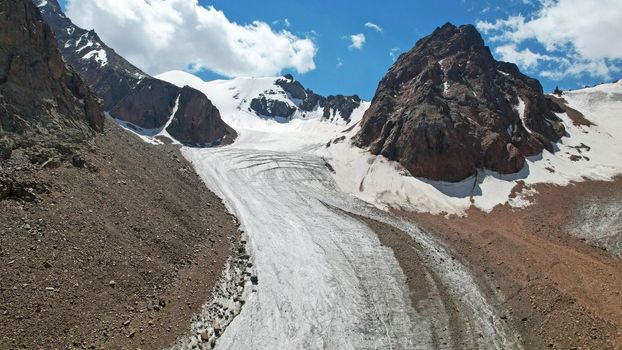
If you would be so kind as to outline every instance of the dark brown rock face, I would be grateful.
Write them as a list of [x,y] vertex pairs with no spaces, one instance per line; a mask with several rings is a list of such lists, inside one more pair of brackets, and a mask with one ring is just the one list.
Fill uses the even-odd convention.
[[94,131],[103,131],[104,118],[99,100],[83,82],[79,75],[66,66],[58,49],[53,32],[43,20],[36,7],[29,0],[2,0],[0,4],[0,151],[3,159],[8,158],[13,148],[38,144],[58,149],[66,154],[71,145],[90,138]]
[[[142,128],[151,129],[157,128],[163,126],[167,121],[172,113],[177,97],[180,93],[180,89],[176,86],[156,79],[148,79],[140,83],[141,87],[128,91],[128,95],[119,100],[110,113],[114,117],[131,123]],[[204,96],[205,100],[210,101]]]
[[[163,128],[171,115],[177,99],[182,92],[180,88],[169,83],[153,78],[131,64],[103,42],[94,31],[87,31],[75,25],[65,16],[56,0],[31,0],[38,5],[44,18],[51,26],[57,36],[60,48],[64,57],[74,68],[78,70],[89,84],[104,100],[104,107],[112,117],[128,122],[145,129]],[[189,134],[179,135],[184,139],[190,139],[198,135],[211,138],[199,140],[198,144],[208,144],[217,143],[225,137],[234,138],[236,133],[222,121],[217,108],[203,110],[203,112],[217,112],[183,118],[183,120],[194,120],[198,118],[205,118],[203,122],[195,124],[195,127],[216,126],[215,130],[197,130],[194,136]],[[202,104],[212,104],[204,94],[197,94],[195,99],[203,99]],[[225,130],[227,134],[218,134]],[[182,104],[180,109],[186,110]],[[177,112],[176,117],[181,115]]]
[[[235,132],[227,124],[218,122],[221,118],[218,109],[207,99],[205,99],[203,94],[196,90],[186,86],[181,91],[178,102],[178,109],[171,123],[167,128],[168,133],[182,143],[191,146],[210,146],[224,142],[233,141],[220,135],[235,135]],[[211,115],[216,116],[213,118],[204,118],[205,115]],[[213,140],[208,143],[204,140]]]
[[519,171],[524,165],[526,156],[533,156],[545,149],[553,152],[553,145],[565,132],[562,123],[550,109],[539,82],[520,73],[514,64],[495,61],[476,29],[470,25],[456,27],[448,23],[419,41],[413,49],[400,57],[379,84],[373,101],[363,118],[360,132],[355,136],[354,143],[360,147],[369,147],[370,152],[399,162],[415,176],[444,181],[458,181],[475,174],[479,167],[507,174]]

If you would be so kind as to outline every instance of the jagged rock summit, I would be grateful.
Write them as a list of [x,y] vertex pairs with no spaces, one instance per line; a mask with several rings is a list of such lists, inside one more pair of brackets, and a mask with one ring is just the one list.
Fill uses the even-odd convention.
[[297,112],[303,118],[312,113],[320,112],[323,119],[328,120],[343,120],[347,123],[349,123],[353,111],[361,105],[361,99],[356,95],[348,96],[340,95],[320,96],[311,90],[306,88],[290,74],[287,74],[282,77],[276,79],[274,83],[274,89],[264,91],[258,96],[252,99],[250,103],[250,109],[263,117],[292,119]]
[[471,25],[456,26],[447,23],[416,43],[413,49],[401,55],[380,83],[370,107],[364,115],[360,130],[353,140],[358,147],[368,147],[371,153],[378,154],[399,162],[414,176],[437,180],[455,182],[474,175],[478,169],[487,169],[506,174],[522,170],[526,157],[538,154],[545,149],[554,152],[554,145],[565,133],[564,126],[552,110],[551,104],[545,97],[539,82],[522,74],[515,64],[496,61],[477,30]]
[[[150,76],[134,66],[105,44],[93,30],[87,31],[75,25],[67,18],[56,0],[32,0],[39,8],[45,20],[50,24],[56,35],[60,49],[66,61],[76,69],[103,100],[105,109],[112,117],[129,123],[133,126],[151,131],[166,128],[167,133],[183,144],[190,146],[206,146],[232,141],[237,135],[222,119],[218,110],[206,96],[196,90],[178,87]],[[187,111],[192,114],[184,115]]]
[[43,20],[36,7],[27,0],[0,1],[0,161],[9,158],[13,149],[18,148],[29,149],[28,154],[33,162],[45,161],[59,153],[61,157],[70,157],[74,147],[83,141],[90,139],[94,132],[103,131],[104,118],[99,99],[91,91],[78,74],[66,66],[58,49],[56,41],[51,29]]

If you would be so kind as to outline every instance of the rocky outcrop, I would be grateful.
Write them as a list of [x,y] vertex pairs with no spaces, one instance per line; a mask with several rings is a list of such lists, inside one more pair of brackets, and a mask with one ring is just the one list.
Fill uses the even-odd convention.
[[[177,97],[180,93],[180,88],[171,84],[155,79],[147,79],[140,82],[140,86],[128,92],[128,94],[116,103],[110,112],[113,117],[128,122],[145,129],[153,129],[161,127],[167,122],[173,111]],[[209,102],[209,100],[203,96],[204,99]]]
[[[234,140],[221,136],[224,135],[235,135],[235,132],[229,126],[224,123],[219,123],[220,115],[218,109],[200,92],[187,86],[181,89],[178,101],[178,108],[175,115],[167,129],[168,133],[177,140],[182,143],[191,146],[204,147]],[[204,118],[205,115],[211,115],[215,118]],[[206,143],[206,140],[213,140]]]
[[36,7],[27,0],[0,1],[0,151],[3,160],[10,157],[12,149],[19,147],[33,149],[32,160],[44,162],[57,153],[66,158],[72,156],[72,149],[79,143],[90,138],[92,134],[103,130],[104,117],[99,100],[91,91],[78,74],[66,66],[58,49],[53,32],[43,20]]
[[561,122],[551,110],[538,81],[521,74],[515,64],[495,61],[477,30],[471,25],[457,27],[448,23],[419,41],[413,49],[400,57],[379,84],[373,101],[363,118],[360,131],[354,138],[354,143],[360,147],[367,147],[371,152],[399,162],[413,175],[434,180],[458,181],[475,174],[477,169],[484,168],[507,174],[519,171],[524,165],[526,156],[533,156],[545,150],[554,151],[553,143],[566,133]]
[[[304,88],[300,82],[295,80],[291,74],[287,74],[281,79],[277,79],[275,84],[283,88],[292,98],[302,100],[306,100],[314,95],[312,91]],[[312,108],[315,104],[309,106]]]
[[323,119],[330,119],[334,117],[338,114],[340,117],[349,122],[353,111],[361,105],[361,99],[357,95],[349,96],[338,95],[334,96],[327,96],[322,102],[321,100],[320,105],[323,109]]
[[[88,31],[76,26],[65,16],[56,0],[32,0],[40,9],[43,16],[56,33],[60,48],[64,57],[74,68],[78,70],[89,84],[104,100],[104,107],[113,117],[133,124],[144,129],[154,129],[163,127],[171,116],[177,98],[182,92],[181,88],[149,76],[131,64],[104,43],[94,31]],[[223,122],[216,108],[203,110],[210,113],[181,118],[185,120],[195,120],[200,117],[206,120],[194,125],[200,127],[216,126],[214,130],[196,130],[194,137],[189,134],[183,135],[184,139],[193,138],[198,135],[209,138],[197,140],[197,144],[214,144],[225,138],[235,139],[235,132]],[[212,104],[204,94],[196,94],[194,100],[201,99],[200,104]],[[186,108],[182,105],[182,111],[193,107]],[[175,118],[183,116],[177,113]]]
[[257,113],[262,116],[273,118],[291,118],[298,111],[302,115],[307,115],[309,112],[320,111],[323,119],[331,120],[337,116],[349,123],[353,111],[360,106],[361,100],[357,95],[349,96],[345,96],[341,95],[324,97],[315,93],[311,90],[306,88],[290,74],[287,74],[281,78],[276,79],[274,84],[288,97],[284,99],[273,97],[279,95],[279,91],[270,90],[251,100],[250,108]]
[[264,95],[256,98],[252,99],[250,104],[250,108],[259,114],[266,117],[275,118],[280,117],[285,118],[289,118],[297,111],[296,107],[291,105],[284,101],[272,99]]

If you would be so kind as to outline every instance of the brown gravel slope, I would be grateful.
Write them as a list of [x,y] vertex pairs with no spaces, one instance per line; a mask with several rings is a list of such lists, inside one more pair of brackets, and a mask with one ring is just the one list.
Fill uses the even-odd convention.
[[521,335],[526,349],[622,349],[622,261],[601,249],[590,246],[583,240],[571,236],[565,229],[569,221],[580,213],[582,200],[588,196],[605,199],[622,191],[622,179],[612,182],[585,182],[563,187],[548,185],[539,186],[535,204],[525,209],[517,210],[504,206],[498,207],[489,214],[472,209],[465,218],[448,218],[427,214],[400,213],[416,221],[425,229],[444,238],[462,261],[466,262],[480,279],[492,281],[507,299],[503,307],[506,322],[511,322]]
[[16,198],[0,199],[0,349],[55,349],[78,348],[123,349],[151,349],[164,347],[188,330],[191,316],[206,300],[230,252],[232,241],[238,239],[237,224],[218,198],[207,189],[175,146],[150,146],[107,120],[105,134],[96,136],[87,146],[86,165],[51,162],[43,168],[30,164],[18,149],[9,160],[2,163],[0,173],[18,180],[24,190],[13,191]]

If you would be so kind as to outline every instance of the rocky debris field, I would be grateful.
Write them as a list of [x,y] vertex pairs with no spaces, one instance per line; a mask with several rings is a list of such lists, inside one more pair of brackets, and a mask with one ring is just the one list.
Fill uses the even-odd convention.
[[108,121],[104,132],[85,144],[69,159],[56,158],[41,162],[32,162],[22,148],[14,150],[10,158],[1,163],[0,176],[0,342],[1,349],[62,348],[74,349],[151,349],[169,347],[177,337],[190,331],[192,315],[199,312],[212,294],[230,255],[242,248],[235,218],[227,212],[220,199],[208,190],[175,146],[155,146],[147,144]]
[[591,245],[598,247],[606,251],[612,256],[622,259],[622,192],[618,191],[608,191],[602,189],[594,193],[587,194],[575,203],[573,208],[573,214],[564,225],[564,229],[575,236]]
[[218,339],[228,326],[241,311],[251,293],[257,292],[258,278],[250,256],[246,249],[247,239],[237,240],[234,253],[228,260],[220,278],[214,287],[208,303],[204,304],[200,311],[193,316],[190,333],[178,338],[171,350],[200,349],[211,349],[215,347]]
[[622,179],[611,182],[588,181],[564,187],[549,185],[538,185],[534,205],[521,209],[513,209],[506,205],[497,207],[489,215],[473,208],[466,217],[449,217],[427,214],[403,213],[418,222],[427,230],[443,238],[454,250],[456,259],[466,262],[481,281],[488,281],[507,298],[500,307],[502,319],[519,332],[525,349],[619,349],[622,341],[622,263],[619,259],[620,225],[619,216],[609,214],[606,220],[602,214],[593,215],[594,210],[604,213],[610,210],[622,187]]

